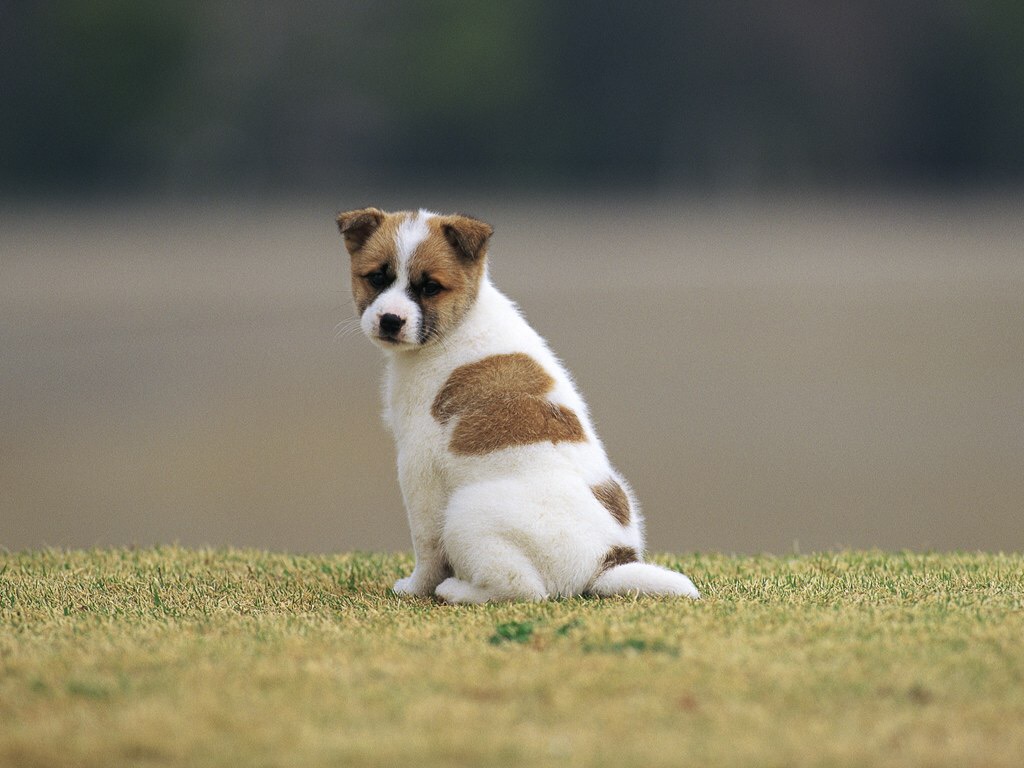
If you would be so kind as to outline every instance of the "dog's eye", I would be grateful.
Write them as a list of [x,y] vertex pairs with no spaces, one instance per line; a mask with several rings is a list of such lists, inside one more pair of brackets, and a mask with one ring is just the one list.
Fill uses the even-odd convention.
[[429,280],[420,286],[420,294],[426,297],[431,297],[440,293],[444,289],[437,281]]
[[366,279],[372,287],[379,290],[384,288],[392,282],[385,271],[377,271],[366,276]]

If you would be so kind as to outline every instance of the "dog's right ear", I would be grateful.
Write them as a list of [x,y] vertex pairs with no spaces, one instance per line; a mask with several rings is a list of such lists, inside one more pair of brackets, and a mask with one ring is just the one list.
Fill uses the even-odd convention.
[[340,213],[337,217],[337,225],[344,238],[345,247],[352,256],[361,249],[372,235],[379,227],[385,215],[383,211],[373,207]]
[[445,238],[461,257],[471,262],[476,261],[485,251],[489,239],[493,234],[493,228],[488,224],[472,217],[456,214],[442,219],[443,223],[442,228]]

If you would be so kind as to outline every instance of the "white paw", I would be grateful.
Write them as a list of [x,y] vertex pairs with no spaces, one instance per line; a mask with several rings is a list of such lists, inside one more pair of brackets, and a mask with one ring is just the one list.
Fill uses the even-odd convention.
[[448,577],[435,589],[435,595],[441,600],[449,604],[468,603],[482,603],[487,601],[488,597],[483,591],[455,577]]
[[416,596],[429,596],[430,590],[425,588],[419,579],[416,578],[415,572],[414,574],[396,581],[392,589],[397,595]]

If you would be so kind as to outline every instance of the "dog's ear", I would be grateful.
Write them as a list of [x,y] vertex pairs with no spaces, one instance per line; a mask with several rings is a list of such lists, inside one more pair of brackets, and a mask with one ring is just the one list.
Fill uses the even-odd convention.
[[340,213],[337,217],[337,225],[344,238],[345,246],[349,253],[353,255],[361,249],[372,235],[379,227],[385,215],[383,211],[373,207]]
[[477,261],[485,255],[488,241],[493,233],[493,228],[488,224],[472,217],[460,215],[446,216],[442,226],[442,230],[448,243],[452,246],[461,257],[470,261]]

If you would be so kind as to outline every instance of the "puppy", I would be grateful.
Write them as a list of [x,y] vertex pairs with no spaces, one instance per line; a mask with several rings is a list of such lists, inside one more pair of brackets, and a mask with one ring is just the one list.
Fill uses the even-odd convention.
[[351,258],[352,291],[364,334],[386,353],[385,419],[396,439],[399,480],[410,524],[416,563],[411,575],[394,583],[395,593],[436,597],[451,604],[517,600],[533,601],[584,594],[605,595],[636,593],[700,598],[696,587],[685,575],[643,562],[643,519],[630,487],[610,464],[583,402],[563,366],[510,300],[489,281],[486,260],[492,226],[470,217],[419,212],[388,213],[368,207],[340,214],[336,220]]

